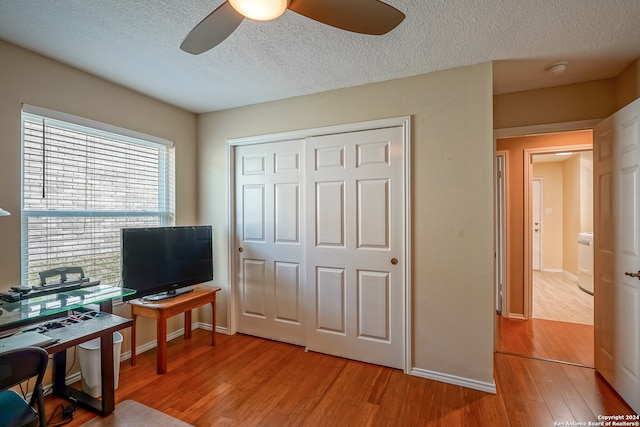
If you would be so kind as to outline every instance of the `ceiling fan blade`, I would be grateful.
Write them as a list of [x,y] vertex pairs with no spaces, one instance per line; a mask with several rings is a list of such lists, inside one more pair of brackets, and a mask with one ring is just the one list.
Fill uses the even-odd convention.
[[190,31],[180,46],[183,51],[196,55],[200,54],[214,47],[226,39],[240,24],[245,18],[235,10],[227,0],[222,5],[217,8]]
[[405,15],[395,8],[379,0],[290,0],[289,9],[311,19],[315,20],[334,27],[353,32],[374,35],[382,35],[392,30],[404,20]]

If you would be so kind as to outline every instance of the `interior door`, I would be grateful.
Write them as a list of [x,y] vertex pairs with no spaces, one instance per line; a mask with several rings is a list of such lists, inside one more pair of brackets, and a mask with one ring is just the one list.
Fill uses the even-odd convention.
[[533,179],[532,184],[532,221],[533,225],[532,236],[532,269],[537,271],[541,270],[541,221],[542,191],[542,179]]
[[302,307],[302,286],[304,275],[305,228],[303,211],[304,205],[303,178],[304,156],[304,140],[240,146],[235,149],[236,229],[235,233],[237,253],[237,328],[239,332],[300,345],[305,345],[304,311]]
[[594,130],[594,157],[595,195],[596,204],[594,227],[594,315],[595,367],[636,412],[640,412],[640,107],[640,100],[637,100],[598,125]]
[[307,140],[307,224],[309,231],[307,242],[307,283],[309,290],[307,348],[311,350],[400,369],[404,367],[404,237],[403,128],[391,128],[314,137]]

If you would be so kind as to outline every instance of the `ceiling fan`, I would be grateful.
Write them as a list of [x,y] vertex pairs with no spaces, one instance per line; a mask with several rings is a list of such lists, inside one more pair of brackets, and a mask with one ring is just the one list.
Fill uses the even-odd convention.
[[374,35],[381,35],[390,31],[402,22],[405,17],[404,13],[389,5],[379,0],[227,0],[192,29],[179,47],[186,52],[196,55],[204,52],[216,46],[228,37],[240,24],[246,18],[263,21],[275,19],[280,16],[288,9],[306,17],[334,27],[353,32]]

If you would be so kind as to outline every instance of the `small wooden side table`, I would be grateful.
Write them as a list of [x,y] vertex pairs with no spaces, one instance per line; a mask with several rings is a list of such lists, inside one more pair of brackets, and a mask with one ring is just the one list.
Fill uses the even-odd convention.
[[191,339],[192,314],[191,310],[200,306],[210,303],[212,308],[212,346],[215,346],[216,312],[216,293],[222,289],[218,287],[196,286],[193,291],[169,299],[157,301],[146,301],[142,299],[131,300],[132,327],[131,332],[131,365],[136,365],[136,320],[138,316],[157,319],[157,374],[163,374],[167,372],[167,343],[166,339],[167,331],[167,319],[184,312],[184,339]]

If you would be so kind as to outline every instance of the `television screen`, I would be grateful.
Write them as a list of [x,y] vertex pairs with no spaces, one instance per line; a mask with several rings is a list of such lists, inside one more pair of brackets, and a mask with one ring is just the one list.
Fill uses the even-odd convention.
[[212,226],[179,226],[174,227],[140,228],[125,228],[121,230],[121,254],[123,287],[135,289],[137,293],[123,299],[127,300],[161,293],[160,298],[170,296],[186,287],[212,280],[213,272]]

